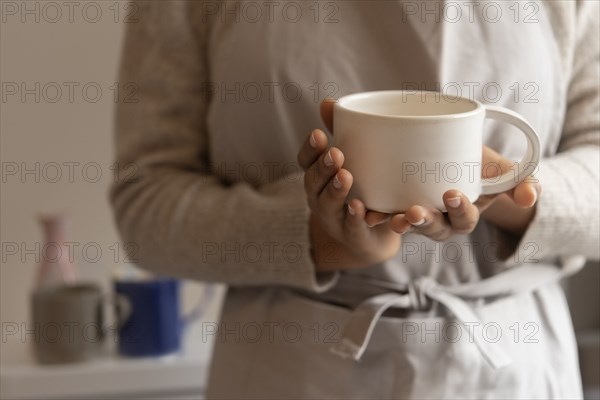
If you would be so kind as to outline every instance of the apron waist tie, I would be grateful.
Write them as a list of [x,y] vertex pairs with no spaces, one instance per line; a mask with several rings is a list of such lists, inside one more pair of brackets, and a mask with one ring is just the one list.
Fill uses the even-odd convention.
[[580,257],[566,257],[562,261],[563,267],[539,265],[527,265],[516,267],[505,272],[479,282],[457,286],[442,286],[430,277],[420,277],[408,286],[408,294],[387,293],[368,298],[353,311],[350,320],[343,329],[340,341],[330,348],[331,352],[343,358],[351,358],[359,362],[368,345],[376,325],[384,312],[389,308],[422,309],[432,300],[438,302],[447,308],[462,325],[475,325],[475,330],[468,326],[469,338],[492,368],[496,369],[510,364],[511,360],[498,343],[494,344],[483,340],[483,335],[474,333],[483,327],[475,313],[463,298],[475,299],[534,290],[545,285],[556,282],[562,278],[573,274],[582,268],[585,260]]
[[[376,325],[382,314],[391,307],[421,309],[425,307],[429,299],[437,301],[449,309],[460,323],[470,322],[478,326],[479,319],[465,302],[457,296],[447,293],[432,279],[428,277],[421,277],[410,286],[408,294],[403,295],[392,293],[383,294],[372,297],[363,302],[353,311],[351,319],[342,332],[341,340],[330,349],[331,352],[343,358],[352,358],[357,361],[361,358],[368,345]],[[481,335],[474,335],[475,329],[467,329],[471,341],[475,344],[486,361],[494,368],[499,368],[510,363],[508,356],[499,348],[481,339]]]

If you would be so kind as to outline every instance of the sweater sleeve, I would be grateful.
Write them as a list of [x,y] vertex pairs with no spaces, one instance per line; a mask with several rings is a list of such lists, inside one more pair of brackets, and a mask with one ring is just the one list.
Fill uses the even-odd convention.
[[308,224],[309,213],[301,179],[284,177],[257,188],[243,182],[227,184],[210,173],[206,116],[208,101],[202,87],[209,79],[207,38],[209,27],[199,1],[137,1],[138,21],[128,24],[119,75],[120,87],[131,94],[116,107],[116,145],[118,172],[110,195],[119,232],[130,251],[130,259],[141,267],[157,273],[192,279],[238,285],[285,285],[318,292],[329,289],[337,280],[337,273],[317,274],[311,257]]
[[[508,265],[514,265],[519,263],[575,256],[583,256],[590,259],[600,259],[600,205],[599,193],[600,171],[600,84],[599,3],[595,1],[584,1],[578,5],[575,24],[577,31],[575,39],[569,86],[567,93],[567,110],[558,152],[555,156],[541,160],[537,176],[542,186],[542,193],[537,204],[536,215],[516,248],[516,252],[507,259]],[[533,257],[531,249],[535,250]]]

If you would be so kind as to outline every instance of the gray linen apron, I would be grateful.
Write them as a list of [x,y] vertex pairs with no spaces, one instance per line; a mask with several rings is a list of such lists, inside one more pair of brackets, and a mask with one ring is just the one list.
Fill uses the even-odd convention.
[[[533,265],[511,270],[479,283],[448,287],[438,285],[429,278],[419,279],[406,295],[389,293],[369,298],[354,310],[318,301],[294,291],[283,289],[232,290],[236,294],[228,297],[216,341],[208,398],[247,399],[434,399],[449,398],[472,399],[574,399],[582,397],[574,338],[562,289],[556,283],[558,279],[575,272],[582,266],[581,260],[571,259],[562,269],[549,265]],[[437,316],[396,317],[383,315],[383,311],[398,308],[425,308],[433,302],[438,307]]]
[[[421,399],[426,398],[582,398],[574,335],[566,303],[558,280],[582,266],[582,260],[547,261],[539,260],[511,267],[477,253],[488,245],[495,245],[493,229],[482,222],[474,234],[452,239],[463,256],[455,260],[429,240],[410,233],[404,237],[403,248],[397,258],[365,270],[344,272],[334,289],[319,295],[277,287],[230,287],[224,304],[208,386],[207,398]],[[212,101],[207,118],[212,161],[231,169],[245,165],[261,166],[263,162],[294,163],[301,144],[311,130],[322,126],[317,107],[325,94],[337,97],[357,91],[412,88],[453,91],[480,101],[508,107],[522,114],[540,133],[544,157],[556,153],[564,117],[566,81],[543,3],[538,3],[537,24],[512,23],[510,2],[489,2],[502,7],[505,17],[494,24],[477,17],[453,22],[427,17],[407,18],[403,1],[345,1],[337,3],[337,24],[314,23],[311,17],[295,22],[261,19],[253,22],[225,18],[214,23],[209,40],[210,80],[226,88],[292,83],[305,91],[298,101],[289,101],[276,89],[273,97],[263,96],[256,101]],[[490,123],[485,127],[484,142],[515,161],[524,151],[524,144],[514,140],[510,128]],[[235,140],[239,134],[253,136],[253,146]],[[278,152],[266,152],[264,142]],[[500,88],[502,92],[498,98],[491,89]],[[478,243],[478,250],[467,244]],[[266,169],[261,176],[271,176]]]

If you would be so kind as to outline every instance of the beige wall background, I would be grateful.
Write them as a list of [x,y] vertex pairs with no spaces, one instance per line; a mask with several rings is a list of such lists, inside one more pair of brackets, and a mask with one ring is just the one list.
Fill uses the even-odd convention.
[[[74,1],[70,7],[63,2],[1,0],[0,5],[1,14],[0,43],[0,80],[2,84],[2,96],[0,104],[0,155],[2,167],[0,202],[2,255],[0,274],[0,317],[2,322],[27,322],[29,318],[28,296],[33,286],[39,251],[34,250],[45,243],[36,216],[41,212],[66,212],[70,218],[68,240],[72,242],[74,260],[82,279],[99,281],[108,290],[109,278],[115,266],[126,264],[123,248],[119,243],[108,201],[108,189],[114,177],[111,167],[113,160],[113,111],[116,103],[115,94],[119,58],[126,17],[135,18],[135,14],[125,1]],[[189,283],[184,288],[184,303],[193,302],[203,285]]]
[[[107,200],[107,191],[111,181],[113,96],[110,88],[116,81],[116,70],[124,26],[110,14],[113,1],[79,2],[71,17],[66,7],[47,7],[44,1],[10,2],[2,1],[2,26],[0,34],[2,97],[0,123],[1,134],[2,182],[1,205],[3,254],[0,280],[2,321],[28,321],[28,297],[36,268],[35,246],[43,246],[42,232],[35,218],[39,212],[66,212],[70,217],[69,240],[82,244],[74,247],[74,258],[83,278],[100,280],[106,284],[107,273],[113,265],[109,247],[118,241]],[[9,243],[17,243],[18,254],[11,255],[6,251]],[[97,262],[92,250],[96,248],[98,244],[103,254]],[[7,94],[16,83],[20,92],[12,96]],[[101,18],[94,17],[94,9],[101,10]],[[15,175],[8,175],[16,165],[19,170]],[[15,15],[10,14],[13,5],[18,8]],[[88,254],[83,254],[83,246],[87,243]],[[69,165],[73,165],[71,180],[69,176]],[[100,95],[95,94],[97,86],[103,91]],[[69,84],[74,88],[70,99]],[[102,177],[97,178],[98,164]],[[57,20],[57,9],[63,13]],[[23,175],[24,170],[35,171]],[[63,89],[60,94],[55,87]]]

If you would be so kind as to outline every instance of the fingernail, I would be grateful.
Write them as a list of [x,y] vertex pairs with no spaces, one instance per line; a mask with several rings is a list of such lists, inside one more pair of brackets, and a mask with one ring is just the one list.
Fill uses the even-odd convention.
[[309,139],[309,143],[312,148],[316,148],[317,147],[317,143],[315,137],[315,133],[313,132],[311,132]]
[[327,167],[330,167],[334,165],[334,161],[331,155],[331,151],[330,149],[324,158],[324,162]]
[[348,213],[353,216],[356,215],[356,211],[348,204]]
[[420,220],[414,223],[411,223],[411,225],[415,226],[419,226],[424,224],[426,219],[422,218]]
[[459,197],[454,197],[447,200],[447,205],[452,208],[458,208],[461,204],[461,198]]
[[333,179],[333,184],[334,188],[339,189],[343,188],[342,187],[342,184],[337,175],[338,174],[336,174]]

